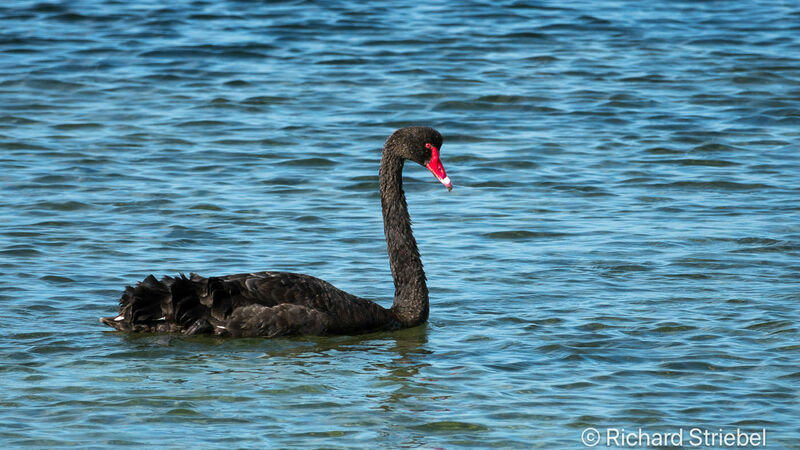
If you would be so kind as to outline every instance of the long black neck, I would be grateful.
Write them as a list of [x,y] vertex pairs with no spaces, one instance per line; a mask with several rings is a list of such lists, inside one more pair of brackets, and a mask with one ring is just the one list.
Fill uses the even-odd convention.
[[395,287],[395,296],[391,310],[400,323],[406,326],[413,326],[426,322],[429,312],[429,301],[425,275],[416,242],[412,233],[411,222],[404,193],[402,187],[402,174],[404,159],[392,153],[388,145],[384,150],[379,175],[380,191],[385,233],[391,270]]

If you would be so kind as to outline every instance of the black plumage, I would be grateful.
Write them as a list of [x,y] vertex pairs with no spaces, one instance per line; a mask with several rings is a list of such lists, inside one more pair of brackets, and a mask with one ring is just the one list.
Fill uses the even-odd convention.
[[163,277],[160,281],[151,275],[135,286],[126,288],[120,300],[120,310],[118,316],[100,318],[101,322],[121,331],[136,332],[177,332],[185,334],[214,334],[238,337],[308,335],[351,334],[416,326],[427,321],[429,312],[428,290],[421,260],[413,234],[402,184],[402,172],[405,160],[410,160],[426,166],[450,190],[451,185],[439,160],[438,150],[442,143],[442,137],[436,130],[426,127],[409,127],[398,130],[390,136],[384,146],[379,175],[381,201],[390,266],[395,286],[395,295],[392,307],[387,309],[371,301],[347,293],[322,280],[308,275],[282,272],[262,272],[205,278],[196,274]]

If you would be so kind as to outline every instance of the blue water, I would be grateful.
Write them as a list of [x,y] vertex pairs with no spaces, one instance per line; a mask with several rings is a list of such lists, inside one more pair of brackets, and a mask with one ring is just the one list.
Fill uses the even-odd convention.
[[[337,447],[456,447],[579,448],[586,427],[667,432],[688,429],[766,431],[769,448],[799,447],[800,371],[800,3],[788,1],[385,2],[74,1],[2,3],[0,11],[0,441],[4,446]],[[406,191],[431,290],[431,320],[420,328],[354,337],[231,340],[114,333],[96,320],[115,313],[120,290],[150,274],[198,273],[212,275],[263,270],[299,271],[325,279],[350,292],[390,305],[393,287],[387,263],[377,189],[380,146],[393,129],[412,124],[431,124],[445,135],[442,158],[456,189],[448,192],[423,168],[407,166]]]

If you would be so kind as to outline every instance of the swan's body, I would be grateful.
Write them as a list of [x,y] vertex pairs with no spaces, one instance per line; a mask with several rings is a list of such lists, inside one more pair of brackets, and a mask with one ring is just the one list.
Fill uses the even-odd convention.
[[395,297],[392,307],[387,309],[371,301],[345,292],[322,280],[308,275],[280,272],[262,272],[205,278],[198,275],[172,277],[166,276],[159,281],[151,275],[134,287],[127,287],[120,301],[120,313],[115,317],[100,318],[101,322],[121,331],[152,332],[179,332],[185,334],[208,334],[275,337],[293,335],[355,334],[379,330],[411,327],[427,322],[429,312],[428,293],[424,271],[413,234],[402,185],[402,172],[405,160],[411,160],[426,166],[450,190],[452,186],[438,157],[442,139],[436,130],[425,127],[409,127],[398,130],[390,136],[384,147],[379,176],[384,225],[390,264],[395,286]]

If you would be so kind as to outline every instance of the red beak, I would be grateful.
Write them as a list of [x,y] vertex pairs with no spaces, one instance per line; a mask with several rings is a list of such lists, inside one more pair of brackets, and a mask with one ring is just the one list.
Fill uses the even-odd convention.
[[439,150],[434,146],[429,144],[429,148],[431,149],[432,153],[431,157],[428,163],[425,165],[444,186],[450,191],[452,190],[452,183],[447,175],[439,156]]

